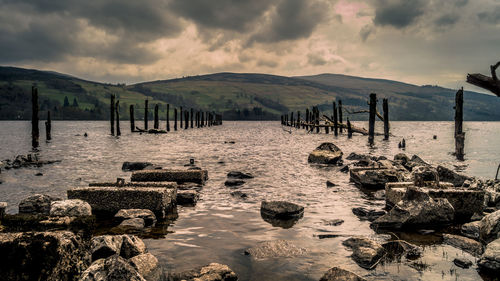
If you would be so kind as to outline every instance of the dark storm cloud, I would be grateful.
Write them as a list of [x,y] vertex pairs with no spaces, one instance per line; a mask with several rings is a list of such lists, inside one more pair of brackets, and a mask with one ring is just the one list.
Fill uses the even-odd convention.
[[500,5],[495,8],[488,11],[480,12],[477,16],[480,21],[492,24],[499,24],[500,22]]
[[424,11],[427,4],[426,0],[375,0],[374,4],[375,6],[375,16],[374,21],[375,25],[384,26],[392,26],[399,29],[405,28],[415,22],[418,17],[424,14]]
[[359,34],[363,42],[365,42],[371,34],[375,33],[375,29],[374,27],[369,25],[366,25],[362,27]]
[[282,0],[277,6],[275,10],[272,14],[268,25],[263,27],[261,31],[256,34],[250,39],[250,43],[255,42],[264,42],[268,43],[305,38],[309,37],[312,33],[317,25],[321,24],[326,17],[328,12],[328,7],[325,3],[320,1],[300,0]]
[[450,13],[451,14],[445,14],[438,17],[434,22],[437,26],[449,26],[454,24],[458,21],[460,17],[458,14],[454,14]]

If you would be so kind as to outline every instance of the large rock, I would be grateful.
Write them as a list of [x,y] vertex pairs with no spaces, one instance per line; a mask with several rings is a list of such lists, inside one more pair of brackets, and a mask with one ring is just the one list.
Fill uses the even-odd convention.
[[342,158],[343,153],[337,146],[332,143],[323,143],[319,146],[309,154],[308,161],[309,163],[324,164],[337,164]]
[[479,256],[483,253],[483,249],[482,244],[477,241],[474,240],[469,238],[457,235],[448,234],[444,234],[443,237],[444,243],[463,250],[475,256]]
[[341,268],[337,267],[334,267],[330,269],[320,278],[320,281],[364,281],[367,280],[357,275],[356,274]]
[[133,172],[131,177],[131,181],[140,182],[164,182],[164,181],[181,183],[188,182],[192,182],[202,184],[208,179],[208,170],[182,170],[164,169],[161,170],[146,170]]
[[55,232],[35,232],[13,233],[0,233],[0,279],[5,280],[47,280],[51,281],[62,280],[77,280],[81,273],[90,263],[90,258],[84,242],[77,236],[71,232],[67,231],[57,231]]
[[126,232],[129,231],[139,231],[145,228],[145,223],[144,219],[140,218],[134,218],[130,219],[127,219],[121,222],[117,227]]
[[147,252],[146,246],[142,240],[136,236],[132,235],[100,235],[92,238],[90,252],[92,256],[92,260],[95,261],[99,259],[106,258],[114,255],[118,255],[124,258],[128,259],[138,255],[143,254]]
[[139,188],[133,187],[85,187],[67,190],[68,199],[80,199],[88,202],[91,206],[93,212],[100,213],[104,213],[113,215],[122,209],[149,209],[155,214],[157,218],[164,218],[167,213],[175,207],[177,189],[154,187],[155,188],[143,187]]
[[148,167],[153,165],[152,163],[148,162],[124,162],[122,165],[122,170],[126,171],[130,171],[143,170]]
[[145,226],[149,226],[153,225],[156,221],[156,218],[154,214],[151,210],[145,209],[121,209],[116,213],[114,217],[117,222],[120,223],[125,220],[137,218],[140,218],[144,220]]
[[265,216],[279,219],[302,218],[304,211],[304,207],[290,202],[284,201],[262,201],[261,206],[261,214],[265,215]]
[[144,253],[146,254],[141,254],[133,257],[129,259],[129,263],[138,271],[138,273],[148,281],[156,281],[161,280],[161,271],[158,265],[158,261],[156,257],[149,253]]
[[478,262],[478,266],[482,269],[495,272],[497,277],[499,276],[500,272],[500,238],[491,242],[487,245],[485,250],[483,254]]
[[147,249],[144,243],[141,239],[136,236],[132,235],[122,235],[122,242],[120,252],[120,256],[121,256],[127,259],[134,257],[138,255],[146,253]]
[[63,200],[60,198],[48,195],[36,194],[22,200],[19,204],[19,214],[38,214],[49,215],[51,207],[51,203],[54,201]]
[[386,212],[382,210],[370,209],[368,209],[364,207],[357,207],[352,209],[353,214],[354,214],[361,220],[367,220],[371,222],[382,216],[386,214]]
[[462,225],[461,230],[461,234],[467,237],[475,240],[479,240],[480,234],[480,221],[476,221],[468,223]]
[[286,240],[276,240],[274,241],[270,241],[262,242],[257,245],[246,250],[245,254],[257,259],[271,258],[288,257],[294,257],[302,255],[307,251],[302,248],[298,247],[291,242]]
[[494,240],[498,238],[500,238],[500,210],[499,210],[485,216],[480,222],[480,239],[483,243],[487,244]]
[[439,165],[437,168],[437,170],[439,177],[440,181],[449,182],[458,187],[463,185],[466,180],[472,180],[472,178],[464,175],[459,174],[443,166]]
[[61,217],[83,217],[92,215],[92,211],[91,207],[87,202],[77,199],[73,199],[71,200],[67,200],[55,201],[51,203],[50,216]]
[[427,181],[428,182],[434,183],[437,185],[439,181],[439,177],[437,172],[436,169],[430,166],[424,165],[426,166],[416,166],[412,168],[411,177],[415,185],[421,187],[426,186]]
[[401,173],[396,170],[392,169],[380,168],[351,168],[350,171],[350,180],[360,187],[370,189],[384,189],[386,183],[393,182],[399,182],[404,179]]
[[353,250],[352,259],[360,266],[366,269],[372,269],[378,264],[379,260],[384,256],[385,250],[380,244],[372,240],[365,238],[355,238],[353,237],[346,240],[341,243],[345,246]]
[[192,205],[196,204],[199,198],[199,192],[198,192],[195,190],[183,190],[177,192],[177,204],[180,205]]
[[238,171],[230,171],[227,175],[228,178],[245,179],[250,179],[255,177],[252,174],[248,173],[246,173]]
[[119,256],[114,255],[105,259],[100,259],[91,264],[87,269],[83,272],[79,281],[106,281],[110,280],[119,281],[146,281],[132,265],[126,260]]
[[402,200],[395,205],[387,214],[375,220],[371,225],[376,228],[395,228],[397,229],[405,227],[413,228],[414,227],[440,225],[452,222],[454,219],[454,209],[447,199],[438,198],[436,199],[431,198],[428,193],[419,188],[413,187],[409,187]]
[[393,240],[386,242],[381,246],[385,249],[385,258],[392,260],[398,260],[399,262],[401,256],[405,255],[406,259],[415,259],[421,256],[424,250],[420,247],[402,240]]
[[229,187],[239,186],[245,184],[245,181],[240,179],[230,178],[229,178],[224,182],[225,186],[231,186]]
[[175,281],[179,281],[183,280],[188,281],[237,281],[238,279],[237,275],[226,265],[215,263],[211,263],[211,264],[180,273],[176,273],[170,274],[168,280]]

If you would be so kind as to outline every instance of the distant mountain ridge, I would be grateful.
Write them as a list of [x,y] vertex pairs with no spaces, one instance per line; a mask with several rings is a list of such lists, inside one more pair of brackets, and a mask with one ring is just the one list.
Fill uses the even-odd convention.
[[[282,114],[292,111],[304,111],[306,107],[317,106],[326,114],[331,115],[332,101],[341,99],[347,114],[353,120],[366,120],[366,114],[349,115],[347,111],[367,109],[368,94],[374,92],[381,98],[389,98],[390,120],[453,120],[453,112],[455,89],[449,89],[437,86],[419,86],[391,80],[366,78],[337,74],[324,74],[292,77],[255,73],[231,73],[227,72],[137,83],[131,85],[102,83],[84,80],[73,76],[55,72],[11,67],[0,67],[0,119],[30,119],[31,85],[37,85],[40,95],[41,117],[50,109],[53,119],[106,120],[109,114],[109,96],[114,93],[120,101],[120,118],[128,119],[128,105],[135,105],[137,119],[143,118],[143,104],[145,99],[149,99],[150,104],[160,104],[160,116],[164,116],[167,102],[172,107],[180,107],[222,112],[225,119],[262,120],[276,120]],[[500,121],[500,98],[488,95],[466,91],[464,97],[464,119],[469,120]],[[70,102],[71,106],[63,104],[66,97]]]

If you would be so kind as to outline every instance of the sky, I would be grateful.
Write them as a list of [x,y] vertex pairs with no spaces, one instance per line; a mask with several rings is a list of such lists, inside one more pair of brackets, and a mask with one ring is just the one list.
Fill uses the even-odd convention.
[[366,1],[344,0],[78,0],[0,0],[0,65],[51,70],[95,81],[127,84],[144,81],[168,79],[219,72],[247,72],[294,76],[333,73],[395,80],[420,85],[438,85],[453,88],[477,89],[464,82],[467,73],[489,73],[489,66],[500,60],[500,0],[374,0]]

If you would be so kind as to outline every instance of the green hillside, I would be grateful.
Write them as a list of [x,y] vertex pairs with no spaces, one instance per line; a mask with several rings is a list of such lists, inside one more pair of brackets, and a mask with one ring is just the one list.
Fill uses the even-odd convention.
[[[143,118],[144,99],[149,99],[151,118],[154,105],[159,103],[161,119],[165,116],[166,103],[170,104],[171,108],[180,107],[222,112],[225,119],[244,119],[248,120],[279,119],[280,114],[299,110],[304,111],[306,107],[317,106],[326,113],[330,115],[332,101],[341,99],[347,110],[367,109],[368,93],[376,92],[379,98],[385,97],[389,98],[390,108],[390,119],[395,120],[452,120],[455,90],[434,86],[417,86],[389,80],[363,78],[332,74],[298,77],[287,77],[263,74],[218,73],[214,74],[140,83],[132,85],[114,85],[87,81],[63,74],[9,67],[0,67],[0,119],[30,119],[31,85],[37,85],[40,97],[41,117],[50,109],[54,119],[71,119],[104,120],[109,118],[109,94],[115,94],[120,102],[120,118],[128,119],[128,106],[132,104],[138,109],[135,113],[137,119]],[[472,92],[466,92],[464,106],[466,120],[500,120],[500,98]],[[351,115],[352,120],[367,119],[366,114]]]

